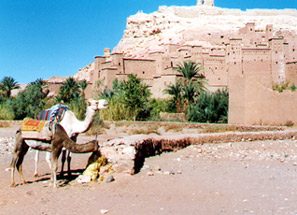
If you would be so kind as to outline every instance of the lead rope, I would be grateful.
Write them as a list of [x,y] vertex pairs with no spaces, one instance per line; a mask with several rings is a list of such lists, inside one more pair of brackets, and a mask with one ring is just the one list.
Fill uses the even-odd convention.
[[[97,143],[98,132],[95,133],[95,139]],[[97,153],[96,151],[94,158],[95,156],[95,160],[99,159],[98,158]],[[99,141],[98,144],[98,150],[100,146],[99,145]]]

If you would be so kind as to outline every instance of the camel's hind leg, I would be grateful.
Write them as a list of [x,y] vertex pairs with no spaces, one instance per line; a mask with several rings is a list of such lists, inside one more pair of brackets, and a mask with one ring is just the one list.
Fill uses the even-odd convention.
[[62,155],[61,162],[62,162],[61,167],[60,177],[63,177],[64,175],[64,166],[67,158],[67,173],[68,175],[66,176],[71,177],[71,152],[67,150],[64,147],[62,151]]
[[34,173],[34,177],[38,177],[39,176],[38,173],[38,168],[39,156],[39,152],[40,151],[36,150],[35,155],[35,166]]
[[71,156],[71,152],[67,150],[66,149],[67,153],[67,169],[68,175],[67,175],[69,179],[71,176],[71,158],[72,160]]
[[15,186],[14,173],[16,167],[18,171],[21,179],[21,181],[24,185],[26,183],[23,176],[22,171],[22,164],[24,157],[27,152],[29,148],[28,146],[20,136],[20,134],[17,134],[16,141],[15,150],[14,148],[13,157],[10,165],[11,171],[11,186],[13,187]]
[[66,152],[67,154],[66,149],[63,149],[62,152],[61,164],[61,168],[60,177],[63,177],[64,175],[64,167],[66,159]]

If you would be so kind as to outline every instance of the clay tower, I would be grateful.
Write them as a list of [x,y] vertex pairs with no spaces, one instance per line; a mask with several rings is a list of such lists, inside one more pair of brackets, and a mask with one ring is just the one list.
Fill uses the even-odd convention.
[[197,4],[198,6],[202,5],[209,6],[214,6],[214,0],[197,0]]

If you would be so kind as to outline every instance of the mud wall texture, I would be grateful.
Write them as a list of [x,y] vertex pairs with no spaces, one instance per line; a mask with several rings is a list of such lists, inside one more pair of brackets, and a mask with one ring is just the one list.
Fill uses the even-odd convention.
[[167,136],[147,135],[138,135],[128,136],[111,140],[103,144],[101,149],[101,153],[106,156],[109,162],[113,164],[113,167],[116,172],[121,172],[130,174],[134,174],[140,171],[147,157],[153,156],[169,151],[175,151],[186,147],[190,145],[195,145],[209,143],[223,143],[245,141],[266,140],[289,139],[297,137],[297,130],[293,130],[289,131],[244,132],[232,132],[209,134],[196,134],[174,135]]
[[286,90],[282,92],[274,91],[272,89],[272,83],[267,85],[267,80],[262,80],[252,74],[244,77],[235,77],[229,80],[232,82],[229,89],[229,124],[258,125],[285,125],[289,123],[297,124],[297,110],[296,106],[297,102],[297,91],[293,92],[289,90]]

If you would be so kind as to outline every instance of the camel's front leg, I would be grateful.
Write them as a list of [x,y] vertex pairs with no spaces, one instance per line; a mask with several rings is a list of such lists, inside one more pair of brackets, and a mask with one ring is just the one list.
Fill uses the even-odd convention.
[[56,188],[57,186],[57,178],[58,162],[58,158],[61,152],[61,148],[59,149],[53,149],[52,153],[51,166],[52,167],[51,182],[52,182],[54,187]]

